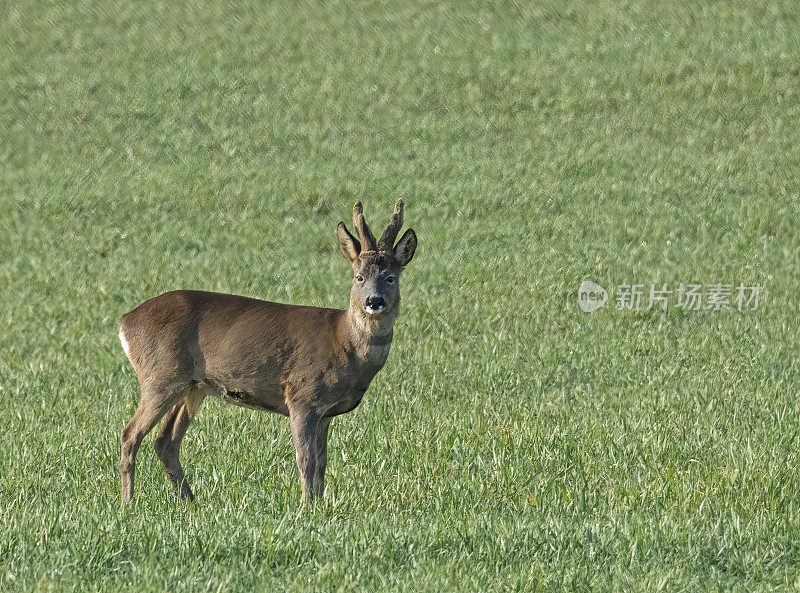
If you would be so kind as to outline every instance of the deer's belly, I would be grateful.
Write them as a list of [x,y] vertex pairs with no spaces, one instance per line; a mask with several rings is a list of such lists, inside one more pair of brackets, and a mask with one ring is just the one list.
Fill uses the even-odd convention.
[[[257,410],[273,412],[288,416],[289,412],[284,399],[280,393],[280,389],[270,390],[260,390],[256,391],[234,385],[225,385],[210,379],[207,383],[212,392],[227,402],[238,406]],[[276,393],[269,393],[273,391]]]

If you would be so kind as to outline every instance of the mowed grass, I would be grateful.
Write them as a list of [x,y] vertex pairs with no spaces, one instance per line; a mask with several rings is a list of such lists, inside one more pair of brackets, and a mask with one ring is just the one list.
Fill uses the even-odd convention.
[[[392,3],[142,2],[6,2],[0,24],[0,585],[2,591],[620,591],[796,590],[800,583],[800,370],[798,363],[800,92],[800,10],[795,2],[607,2]],[[335,226],[360,198],[377,233],[399,196],[420,239],[417,255],[402,277],[403,302],[390,358],[358,409],[333,421],[326,498],[303,508],[286,419],[207,400],[184,442],[182,457],[199,501],[186,507],[175,499],[147,438],[139,452],[135,502],[121,508],[118,475],[119,433],[138,405],[138,385],[117,341],[118,318],[145,299],[174,288],[210,289],[309,305],[346,307],[351,275],[336,246]],[[587,277],[610,289],[621,283],[741,283],[765,287],[757,311],[617,311],[612,304],[588,316],[576,307],[577,286]]]

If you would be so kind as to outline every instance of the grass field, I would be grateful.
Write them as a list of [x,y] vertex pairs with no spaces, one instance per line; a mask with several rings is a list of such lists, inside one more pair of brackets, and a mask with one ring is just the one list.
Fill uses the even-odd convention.
[[[800,587],[800,371],[798,363],[800,175],[800,9],[795,2],[601,2],[303,3],[291,8],[269,2],[6,2],[0,22],[0,591],[790,591]],[[314,507],[301,507],[299,480],[286,419],[206,400],[181,454],[199,501],[186,507],[175,499],[147,438],[140,452],[134,503],[122,509],[118,482],[119,432],[138,404],[138,385],[117,340],[119,317],[145,299],[174,288],[200,288],[319,306],[346,307],[351,276],[336,247],[335,227],[361,198],[372,226],[383,226],[399,196],[420,246],[403,277],[403,303],[390,358],[357,410],[333,422],[326,498]],[[623,283],[763,285],[762,301],[756,311],[616,310],[613,299],[595,314],[582,313],[575,302],[583,278],[612,289]]]

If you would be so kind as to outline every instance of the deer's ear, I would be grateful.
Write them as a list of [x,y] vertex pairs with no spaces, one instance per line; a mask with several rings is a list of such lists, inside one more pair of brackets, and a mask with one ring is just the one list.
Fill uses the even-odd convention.
[[395,246],[393,251],[395,258],[400,266],[403,267],[411,261],[415,252],[417,245],[417,238],[413,229],[407,229],[401,238]]
[[361,250],[360,242],[352,236],[345,226],[344,222],[340,222],[337,228],[339,248],[344,258],[351,262],[351,263],[357,259]]

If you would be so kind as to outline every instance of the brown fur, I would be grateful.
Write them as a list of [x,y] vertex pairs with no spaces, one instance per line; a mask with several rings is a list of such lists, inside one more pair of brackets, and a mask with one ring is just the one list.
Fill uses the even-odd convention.
[[[169,292],[149,300],[123,316],[119,336],[140,382],[141,398],[137,411],[122,432],[121,478],[123,502],[129,502],[133,495],[136,453],[145,435],[165,416],[164,424],[155,442],[156,451],[173,486],[182,498],[194,498],[178,458],[182,439],[207,394],[215,394],[236,405],[275,412],[289,417],[301,479],[303,499],[324,494],[324,473],[327,460],[327,435],[331,418],[356,408],[373,378],[386,362],[399,306],[399,275],[416,249],[416,236],[410,228],[394,248],[390,247],[402,223],[402,201],[398,202],[391,222],[378,245],[365,223],[360,202],[354,206],[354,219],[360,240],[352,236],[342,222],[338,227],[340,251],[351,262],[355,276],[348,310],[289,305],[221,293],[183,290]],[[385,303],[380,314],[368,314],[367,301]]]

